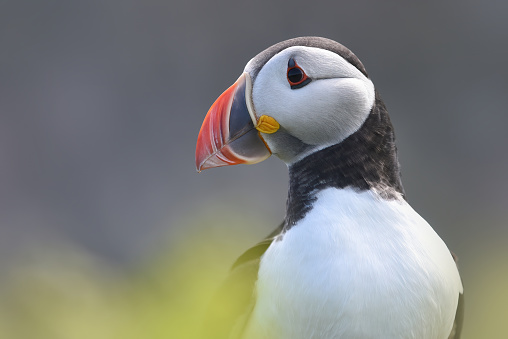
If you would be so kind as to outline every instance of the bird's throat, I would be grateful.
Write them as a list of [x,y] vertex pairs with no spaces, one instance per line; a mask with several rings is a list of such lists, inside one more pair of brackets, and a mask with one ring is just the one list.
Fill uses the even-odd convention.
[[393,129],[385,105],[376,93],[376,100],[374,106],[365,122],[360,129],[341,142],[311,154],[289,167],[289,189],[285,222],[285,229],[289,228],[305,216],[312,207],[317,192],[329,187],[341,189],[349,187],[359,191],[373,190],[385,199],[398,199],[405,196],[400,177],[400,171]]

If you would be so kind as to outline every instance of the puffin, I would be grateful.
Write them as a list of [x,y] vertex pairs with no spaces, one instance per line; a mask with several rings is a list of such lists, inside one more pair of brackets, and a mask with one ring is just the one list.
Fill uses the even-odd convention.
[[419,339],[460,339],[463,316],[463,288],[455,257],[431,226],[409,205],[402,185],[394,133],[387,109],[361,61],[354,53],[338,42],[320,37],[301,37],[280,42],[264,50],[248,62],[239,78],[213,103],[205,117],[198,136],[196,150],[196,170],[241,164],[255,164],[275,155],[288,166],[289,185],[285,219],[274,232],[239,257],[211,303],[204,325],[204,338],[273,339],[330,339],[334,338]]

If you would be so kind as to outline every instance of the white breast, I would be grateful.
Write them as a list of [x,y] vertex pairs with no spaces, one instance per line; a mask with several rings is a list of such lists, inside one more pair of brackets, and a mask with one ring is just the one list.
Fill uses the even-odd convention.
[[268,338],[272,339],[385,338],[447,338],[451,330],[458,301],[458,295],[462,290],[460,278],[451,254],[444,243],[428,224],[405,201],[383,200],[371,191],[359,193],[351,189],[340,189],[329,188],[319,193],[312,210],[279,240],[273,242],[261,260],[257,285],[257,301],[244,337],[248,339]]

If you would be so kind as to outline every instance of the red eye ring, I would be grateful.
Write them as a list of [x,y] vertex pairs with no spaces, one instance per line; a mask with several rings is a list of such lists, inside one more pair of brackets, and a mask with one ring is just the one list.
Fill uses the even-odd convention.
[[288,82],[292,89],[297,89],[302,87],[306,85],[312,81],[305,73],[301,67],[297,65],[296,61],[291,57],[288,62],[287,77]]

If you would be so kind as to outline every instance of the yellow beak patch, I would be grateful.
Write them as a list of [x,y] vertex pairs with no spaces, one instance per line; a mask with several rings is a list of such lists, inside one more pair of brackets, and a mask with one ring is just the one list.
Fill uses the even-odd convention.
[[257,123],[256,129],[260,132],[264,133],[269,134],[275,133],[280,127],[280,125],[275,119],[271,117],[266,115],[262,115],[259,119]]

